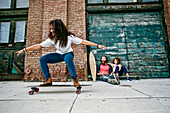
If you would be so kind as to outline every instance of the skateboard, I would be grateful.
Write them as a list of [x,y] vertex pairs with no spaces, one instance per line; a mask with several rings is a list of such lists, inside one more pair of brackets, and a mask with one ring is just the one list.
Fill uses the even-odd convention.
[[93,81],[96,82],[96,63],[94,55],[91,51],[89,57],[90,68],[92,76]]
[[[58,85],[44,86],[37,85],[33,86],[28,86],[26,87],[31,87],[31,89],[28,93],[29,95],[33,95],[35,91],[36,92],[39,92],[39,88],[44,87],[57,87],[55,88],[64,87],[74,87],[74,85]],[[81,90],[82,86],[92,86],[91,84],[86,84],[88,85],[82,85],[80,86],[75,88],[78,88],[76,90],[76,94],[80,94],[81,92]]]

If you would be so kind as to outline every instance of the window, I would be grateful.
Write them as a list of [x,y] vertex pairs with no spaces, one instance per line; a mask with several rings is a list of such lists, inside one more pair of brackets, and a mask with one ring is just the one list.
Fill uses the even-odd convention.
[[26,22],[24,21],[17,21],[16,24],[15,39],[15,42],[24,42],[25,36],[25,30]]
[[28,8],[29,6],[29,0],[17,0],[16,4],[16,8]]
[[9,39],[10,23],[11,22],[0,22],[0,43],[8,43]]
[[103,0],[88,0],[88,3],[103,3]]
[[133,2],[137,2],[137,0],[109,0],[109,3],[122,3]]
[[29,0],[0,0],[0,9],[10,9],[23,8],[28,8],[29,6]]
[[0,9],[4,9],[11,8],[11,0],[0,0]]
[[[15,42],[13,43],[21,42],[25,42],[25,37],[26,25],[26,21],[17,21],[15,22],[0,22],[0,43],[11,43]],[[11,27],[10,29],[10,25],[12,26],[16,26],[15,27]],[[13,40],[14,38],[14,42]]]

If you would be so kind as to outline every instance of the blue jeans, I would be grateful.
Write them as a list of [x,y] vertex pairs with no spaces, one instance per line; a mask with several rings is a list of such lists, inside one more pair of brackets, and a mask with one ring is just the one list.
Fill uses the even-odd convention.
[[126,73],[124,74],[128,73],[128,72],[125,66],[122,66],[121,70],[119,72],[119,66],[116,66],[116,70],[115,73],[119,73],[119,76],[122,76],[123,74],[124,71]]
[[40,61],[40,66],[42,71],[45,78],[47,79],[52,76],[50,74],[49,72],[49,69],[47,63],[51,63],[51,64],[55,63],[59,63],[60,62],[65,61],[66,64],[71,74],[71,78],[74,79],[77,77],[75,66],[73,60],[74,56],[73,52],[70,52],[62,55],[57,53],[50,53],[45,55],[41,57],[39,61]]
[[113,75],[103,74],[105,75],[100,76],[100,80],[107,82],[109,78],[110,79],[115,79]]

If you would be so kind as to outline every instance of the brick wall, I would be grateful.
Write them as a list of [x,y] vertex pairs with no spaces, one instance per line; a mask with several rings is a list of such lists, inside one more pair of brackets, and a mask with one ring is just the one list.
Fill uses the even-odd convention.
[[[41,0],[30,0],[29,5],[29,10],[28,19],[27,30],[26,47],[36,44],[40,43],[42,41],[43,27],[43,14],[44,2]],[[40,58],[42,54],[42,50],[38,50],[34,51],[29,51],[25,56],[25,71],[29,69],[31,70],[31,73],[29,74],[25,74],[24,79],[27,80],[40,80],[42,79],[41,74],[41,72],[39,64],[39,58]]]
[[[169,62],[170,64],[170,0],[164,0],[164,12],[165,16],[164,14],[165,18],[165,23],[167,27],[166,26],[167,30],[166,33],[167,31],[167,37],[169,38],[166,39],[166,43],[167,47],[166,50],[168,51],[167,54]],[[170,69],[170,65],[169,63],[169,67]]]
[[164,0],[164,6],[165,16],[165,20],[167,27],[167,31],[169,44],[170,47],[170,0]]
[[[37,44],[47,39],[47,35],[49,30],[49,28],[48,24],[50,20],[56,19],[60,19],[67,25],[69,30],[76,34],[80,29],[83,33],[84,31],[83,37],[85,37],[85,29],[86,31],[85,22],[85,1],[83,0],[34,0],[30,0],[28,19],[27,36],[26,47],[36,44]],[[25,60],[25,71],[29,69],[31,70],[31,74],[25,74],[25,75],[24,79],[28,81],[35,81],[35,80],[39,81],[43,81],[44,79],[43,75],[40,68],[39,62],[39,58],[44,55],[48,53],[54,52],[56,51],[54,47],[52,46],[48,48],[42,48],[42,50],[34,51],[30,51],[26,53]],[[84,54],[85,46],[81,45],[72,45],[72,46],[74,50],[74,60],[78,76],[81,79],[85,79],[84,64]],[[70,76],[68,73],[68,70],[64,61],[60,63],[56,64],[49,64],[49,69],[52,76],[53,81],[67,81]]]
[[[85,23],[86,25],[85,14],[85,0],[68,0],[68,22],[67,20],[68,28],[69,30],[74,33],[79,33],[77,32],[81,31],[83,32],[83,36],[85,39],[86,35],[86,28]],[[84,79],[84,77],[86,80],[87,76],[85,78],[85,76],[87,71],[83,69],[86,68],[86,61],[85,63],[86,58],[86,54],[85,52],[86,48],[85,47],[87,46],[82,45],[78,45],[78,46],[74,44],[73,45],[74,55],[75,59],[74,57],[75,66],[77,71],[78,76],[79,74],[79,79]]]

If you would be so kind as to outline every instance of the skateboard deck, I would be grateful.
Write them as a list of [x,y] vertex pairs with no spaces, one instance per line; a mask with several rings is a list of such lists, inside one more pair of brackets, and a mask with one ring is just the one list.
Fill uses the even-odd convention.
[[[40,87],[38,88],[43,87],[57,87],[55,88],[60,87],[76,87],[73,85],[69,85],[65,84],[67,85],[57,85],[45,86],[36,85],[30,86],[26,86],[29,87]],[[83,84],[85,85],[80,85],[83,86],[93,86],[90,84]]]
[[[46,86],[35,85],[31,86],[27,86],[27,87],[31,87],[31,89],[28,93],[29,95],[33,95],[35,91],[36,92],[39,92],[39,88],[44,87],[52,87],[57,88],[61,87],[59,88],[64,87],[62,88],[67,87],[76,87],[73,85],[56,85]],[[80,94],[81,92],[81,88],[83,88],[81,86],[85,87],[83,86],[93,86],[90,84],[85,84],[78,87],[75,88],[77,88],[76,93],[76,94]]]
[[94,55],[91,51],[90,53],[89,57],[90,67],[90,68],[92,76],[93,81],[96,82],[96,63]]

